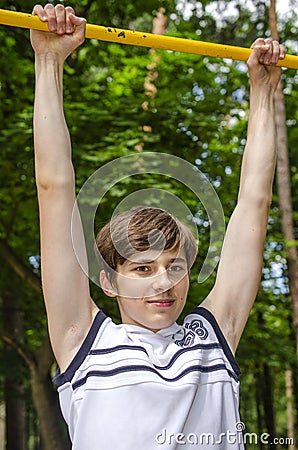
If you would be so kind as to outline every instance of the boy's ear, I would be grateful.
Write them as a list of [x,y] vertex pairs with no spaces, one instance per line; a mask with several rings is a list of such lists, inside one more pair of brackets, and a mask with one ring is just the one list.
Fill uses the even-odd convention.
[[117,294],[113,287],[113,286],[109,278],[104,270],[103,269],[100,273],[100,284],[103,291],[107,296],[111,297],[115,297]]

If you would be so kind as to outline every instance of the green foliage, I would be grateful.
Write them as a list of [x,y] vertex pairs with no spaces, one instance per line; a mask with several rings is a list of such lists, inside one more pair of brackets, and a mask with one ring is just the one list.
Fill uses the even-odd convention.
[[[73,156],[78,190],[95,170],[118,157],[130,154],[139,154],[139,150],[174,154],[192,163],[205,173],[216,190],[223,206],[227,221],[234,207],[237,196],[240,163],[246,140],[246,128],[248,112],[248,82],[245,64],[159,50],[152,55],[147,49],[88,40],[67,61],[65,72],[65,111],[73,143]],[[39,254],[38,219],[33,157],[32,126],[34,83],[33,53],[30,46],[28,31],[0,26],[0,117],[1,121],[0,140],[1,155],[0,178],[0,238],[4,239],[15,252],[22,263],[39,277],[38,257],[31,265],[29,258]],[[284,252],[285,243],[280,231],[280,217],[275,195],[268,228],[268,240],[265,251],[263,280],[256,304],[242,339],[237,356],[242,370],[242,409],[244,420],[251,429],[256,429],[257,413],[255,400],[256,364],[267,363],[274,371],[277,426],[281,435],[285,435],[285,396],[282,378],[285,368],[295,361],[294,341],[292,335],[291,310],[287,286],[287,270]],[[254,2],[257,10],[252,14],[242,2],[236,2],[238,13],[236,17],[225,17],[219,26],[214,14],[208,12],[209,1],[193,2],[192,14],[186,20],[178,6],[171,0],[129,1],[105,0],[101,2],[83,0],[73,3],[79,13],[87,17],[89,22],[139,30],[150,31],[152,18],[160,6],[165,6],[169,19],[168,31],[172,35],[243,46],[249,46],[256,37],[264,34],[268,28],[267,2]],[[129,194],[143,188],[152,187],[172,193],[183,200],[194,214],[203,209],[188,188],[172,180],[156,176],[130,177],[116,184],[102,200],[100,217],[97,217],[96,229],[106,222],[119,202]],[[39,347],[46,330],[45,314],[41,299],[24,281],[19,281],[19,302],[24,322],[24,346],[32,356]],[[293,206],[298,204],[297,140],[297,106],[298,96],[296,71],[286,70],[283,75],[286,103]],[[201,286],[195,280],[208,249],[210,229],[207,225],[199,230],[200,246],[199,258],[192,272],[189,298],[185,313],[201,302],[210,290],[214,281],[214,274]],[[14,370],[17,363],[24,367],[15,354],[2,346],[0,350],[0,384],[5,374],[3,369]],[[119,317],[115,302],[106,298],[97,286],[91,285],[92,296],[117,321]],[[152,63],[156,64],[158,77],[155,83],[157,90],[155,98],[149,98],[144,89],[144,82]],[[34,1],[0,1],[0,8],[31,12]],[[296,41],[297,28],[293,11],[293,22],[281,23],[281,37]],[[9,279],[2,277],[0,295],[2,301],[5,286],[10,287]],[[294,217],[298,239],[297,209]],[[225,7],[227,2],[216,2],[219,9],[221,4]]]

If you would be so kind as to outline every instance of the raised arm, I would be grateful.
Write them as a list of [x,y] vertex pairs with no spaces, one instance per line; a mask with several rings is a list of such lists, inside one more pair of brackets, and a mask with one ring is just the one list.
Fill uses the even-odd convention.
[[274,176],[276,157],[276,146],[274,108],[274,94],[280,78],[280,69],[273,66],[279,59],[285,57],[285,49],[277,42],[270,39],[257,39],[253,45],[253,51],[248,61],[248,66],[250,77],[250,111],[248,127],[247,140],[242,163],[238,201],[229,223],[226,234],[215,284],[213,289],[202,305],[213,312],[232,350],[235,351],[247,320],[258,290],[261,278],[264,246],[269,211],[272,195],[272,185]]
[[[61,369],[64,370],[72,359],[83,340],[91,325],[96,309],[90,298],[88,278],[80,267],[73,249],[71,234],[71,224],[73,209],[75,202],[75,183],[74,172],[71,160],[71,144],[63,110],[63,88],[62,83],[64,61],[71,52],[84,41],[85,19],[76,17],[72,8],[59,5],[55,7],[49,4],[43,8],[39,5],[35,6],[33,13],[38,15],[42,21],[48,21],[50,32],[31,31],[31,41],[35,54],[36,86],[34,112],[34,136],[36,180],[38,195],[40,219],[42,284],[48,319],[50,337],[55,356]],[[79,214],[76,209],[76,214],[80,228]],[[84,253],[84,244],[82,236],[82,247]]]

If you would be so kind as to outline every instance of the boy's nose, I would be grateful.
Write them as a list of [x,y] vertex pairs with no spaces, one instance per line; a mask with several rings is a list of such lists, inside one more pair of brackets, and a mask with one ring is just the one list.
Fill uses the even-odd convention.
[[152,285],[154,290],[158,292],[163,292],[169,290],[172,286],[172,282],[169,278],[169,276],[167,270],[164,270],[158,274],[154,276],[154,280]]

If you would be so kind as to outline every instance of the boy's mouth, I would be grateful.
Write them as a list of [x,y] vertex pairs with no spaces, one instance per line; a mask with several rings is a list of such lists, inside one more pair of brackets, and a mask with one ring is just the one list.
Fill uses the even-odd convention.
[[150,304],[151,304],[158,307],[168,307],[172,306],[175,300],[173,299],[157,299],[153,300],[150,300],[146,302]]

